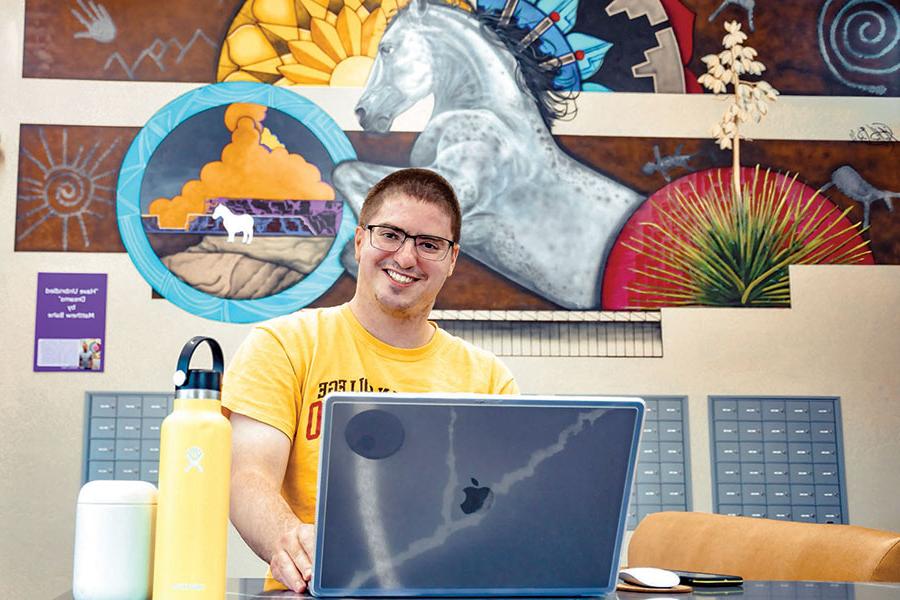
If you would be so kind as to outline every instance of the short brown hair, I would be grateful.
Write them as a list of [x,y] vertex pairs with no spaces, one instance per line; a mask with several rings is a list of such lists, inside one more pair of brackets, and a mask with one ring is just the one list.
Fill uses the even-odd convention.
[[393,193],[400,193],[425,203],[439,206],[447,213],[451,220],[451,229],[454,243],[459,241],[461,228],[461,210],[455,193],[449,182],[442,176],[431,170],[419,168],[405,168],[394,172],[383,178],[369,190],[360,212],[359,219],[361,225],[369,225],[369,220],[381,207],[385,199]]

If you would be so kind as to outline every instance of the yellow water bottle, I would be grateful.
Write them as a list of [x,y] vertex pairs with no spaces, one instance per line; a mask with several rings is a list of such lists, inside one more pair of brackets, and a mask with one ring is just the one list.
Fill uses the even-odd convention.
[[[220,393],[224,361],[220,345],[211,338],[199,336],[191,339],[182,349],[174,379],[176,391],[173,411],[163,422],[161,429],[158,497],[154,559],[153,600],[221,600],[225,597],[227,540],[231,454],[231,424],[220,412]],[[213,370],[189,369],[190,360],[197,347],[205,341],[210,347],[213,360]]]

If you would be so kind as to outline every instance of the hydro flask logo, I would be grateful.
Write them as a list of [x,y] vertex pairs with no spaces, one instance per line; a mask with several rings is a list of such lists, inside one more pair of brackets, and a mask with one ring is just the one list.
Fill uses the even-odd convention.
[[187,465],[185,468],[186,473],[196,468],[197,471],[202,473],[203,469],[201,462],[203,455],[202,448],[195,446],[189,448],[186,452]]

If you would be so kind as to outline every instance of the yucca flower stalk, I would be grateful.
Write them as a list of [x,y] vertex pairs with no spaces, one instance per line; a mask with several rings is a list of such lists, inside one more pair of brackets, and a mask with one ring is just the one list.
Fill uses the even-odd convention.
[[647,259],[646,264],[633,270],[645,280],[627,285],[626,289],[638,297],[638,308],[684,305],[753,306],[762,307],[785,306],[790,304],[788,266],[793,264],[858,263],[871,252],[860,236],[859,223],[849,225],[845,218],[852,207],[841,212],[834,204],[818,200],[818,192],[805,199],[796,185],[796,177],[775,177],[767,169],[762,175],[757,165],[751,182],[746,182],[738,196],[731,194],[731,182],[723,181],[721,170],[709,175],[710,188],[701,193],[692,184],[687,192],[677,189],[665,207],[653,203],[659,217],[656,222],[640,222],[645,235],[639,238],[634,236],[624,242],[625,247]]
[[726,34],[723,38],[723,52],[706,55],[701,60],[707,65],[707,72],[698,78],[699,83],[716,94],[728,93],[728,86],[732,87],[732,101],[720,121],[714,127],[712,133],[721,149],[732,149],[732,189],[735,199],[741,195],[740,167],[740,125],[748,121],[751,117],[758,123],[768,111],[768,101],[775,101],[779,92],[769,84],[762,80],[751,82],[741,78],[742,75],[760,76],[766,68],[764,64],[756,59],[758,53],[754,48],[742,44],[747,40],[747,35],[741,31],[741,25],[736,21],[725,22]]

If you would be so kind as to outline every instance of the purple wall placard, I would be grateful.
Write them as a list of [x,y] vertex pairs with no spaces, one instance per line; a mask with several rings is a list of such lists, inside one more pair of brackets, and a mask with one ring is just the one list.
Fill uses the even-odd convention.
[[34,359],[33,371],[85,371],[100,372],[104,371],[106,302],[107,294],[107,274],[61,273],[38,273],[35,330]]

